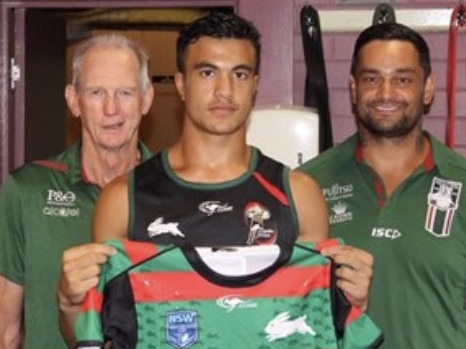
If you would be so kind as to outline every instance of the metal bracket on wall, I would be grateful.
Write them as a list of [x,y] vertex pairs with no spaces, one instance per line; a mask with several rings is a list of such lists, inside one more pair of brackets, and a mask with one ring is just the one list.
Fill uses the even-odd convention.
[[10,89],[13,90],[15,89],[16,83],[17,82],[20,80],[21,76],[21,70],[20,68],[16,63],[14,58],[11,58],[10,61]]

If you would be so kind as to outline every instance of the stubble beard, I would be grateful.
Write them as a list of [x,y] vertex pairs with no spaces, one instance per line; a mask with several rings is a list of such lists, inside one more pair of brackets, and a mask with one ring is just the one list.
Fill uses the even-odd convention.
[[370,108],[366,108],[356,107],[356,117],[358,128],[363,128],[370,134],[379,138],[402,138],[410,133],[418,126],[421,121],[423,113],[422,106],[418,106],[413,112],[413,116],[408,115],[406,112],[407,103],[403,103],[403,113],[399,119],[394,123],[386,124],[376,118]]

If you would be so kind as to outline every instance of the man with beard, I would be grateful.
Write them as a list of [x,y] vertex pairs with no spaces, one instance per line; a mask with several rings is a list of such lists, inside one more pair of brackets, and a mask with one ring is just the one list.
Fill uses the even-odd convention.
[[466,277],[464,270],[466,262],[466,208],[461,188],[466,178],[466,162],[464,158],[450,150],[422,128],[422,118],[433,100],[434,82],[427,43],[418,33],[403,25],[386,23],[369,27],[360,34],[356,42],[352,60],[350,83],[350,94],[358,132],[341,144],[303,165],[300,169],[316,178],[323,190],[329,211],[331,235],[341,237],[349,244],[369,251],[374,257],[374,271],[368,313],[381,327],[385,334],[384,349],[428,348],[466,348],[466,310],[464,304]]

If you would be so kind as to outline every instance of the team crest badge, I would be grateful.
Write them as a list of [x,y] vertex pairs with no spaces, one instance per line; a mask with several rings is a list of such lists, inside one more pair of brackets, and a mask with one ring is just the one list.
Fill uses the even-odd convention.
[[440,238],[449,237],[455,213],[458,207],[462,184],[461,182],[450,181],[434,177],[432,183],[431,189],[428,195],[428,208],[426,217],[425,228],[426,230],[435,236]]
[[276,237],[275,229],[267,228],[266,225],[267,221],[271,219],[271,212],[267,208],[256,202],[251,202],[245,207],[244,214],[245,221],[249,228],[247,243],[247,245],[260,244],[268,244],[273,243]]
[[180,349],[188,348],[198,341],[199,328],[198,325],[198,315],[196,311],[186,310],[179,310],[181,311],[166,312],[166,339],[169,344],[174,347]]

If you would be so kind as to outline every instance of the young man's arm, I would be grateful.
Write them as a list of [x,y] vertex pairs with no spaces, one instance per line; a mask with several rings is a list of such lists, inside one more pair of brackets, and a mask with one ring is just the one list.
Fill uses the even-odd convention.
[[327,208],[321,189],[315,180],[309,176],[303,173],[295,171],[290,171],[290,186],[297,213],[299,226],[298,241],[317,242],[327,239],[329,227]]
[[115,251],[112,247],[99,243],[108,239],[117,238],[123,238],[127,237],[128,212],[127,176],[118,178],[107,185],[101,192],[94,211],[93,228],[93,237],[94,243],[74,247],[65,251],[62,258],[62,269],[57,292],[60,330],[70,348],[74,346],[74,322],[80,306],[87,292],[98,284],[101,267]]
[[21,327],[23,303],[23,288],[22,286],[12,282],[0,275],[0,348],[5,349],[18,349],[21,342]]

